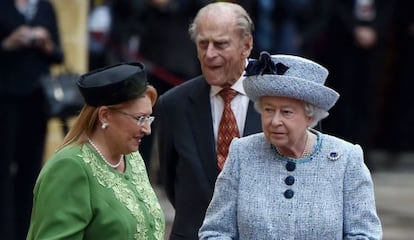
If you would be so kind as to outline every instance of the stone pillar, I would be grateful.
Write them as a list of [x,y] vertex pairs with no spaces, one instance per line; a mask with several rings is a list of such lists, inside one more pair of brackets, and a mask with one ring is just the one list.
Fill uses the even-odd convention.
[[56,10],[59,24],[61,39],[61,44],[63,45],[65,57],[65,65],[70,69],[81,74],[88,71],[88,28],[88,23],[89,1],[81,0],[52,0]]

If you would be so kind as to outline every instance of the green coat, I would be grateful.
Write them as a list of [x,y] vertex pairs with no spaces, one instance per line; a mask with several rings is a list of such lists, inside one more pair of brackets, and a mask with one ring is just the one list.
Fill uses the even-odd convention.
[[133,239],[155,239],[160,240],[164,239],[165,220],[161,207],[148,179],[144,163],[138,152],[126,155],[126,169],[124,173],[120,173],[107,165],[89,144],[78,146],[68,146],[56,153],[44,166],[37,180],[34,190],[34,200],[30,227],[27,239],[91,239],[95,240],[116,239],[128,240]]

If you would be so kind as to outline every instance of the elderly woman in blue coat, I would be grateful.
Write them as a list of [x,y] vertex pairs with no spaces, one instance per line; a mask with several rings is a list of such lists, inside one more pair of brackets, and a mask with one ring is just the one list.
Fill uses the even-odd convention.
[[297,56],[285,55],[273,55],[263,52],[258,60],[250,62],[246,70],[246,78],[243,83],[247,96],[254,101],[261,116],[263,132],[243,138],[233,140],[229,151],[229,155],[224,167],[217,180],[213,197],[208,209],[202,226],[199,231],[199,239],[370,239],[382,239],[382,227],[376,212],[372,178],[368,169],[364,164],[363,152],[360,146],[312,129],[318,121],[328,116],[328,111],[337,101],[339,94],[324,85],[328,72],[324,67],[312,61]]

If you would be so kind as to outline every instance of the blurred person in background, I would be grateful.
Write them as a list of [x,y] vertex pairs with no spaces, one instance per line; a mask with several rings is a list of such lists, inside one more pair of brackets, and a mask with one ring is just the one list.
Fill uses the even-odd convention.
[[[151,84],[156,88],[160,95],[171,88],[187,80],[200,74],[200,70],[195,48],[188,34],[188,26],[192,19],[200,8],[213,1],[209,0],[158,0],[138,1],[119,0],[115,1],[111,1],[110,5],[112,23],[107,46],[107,52],[109,56],[107,60],[111,63],[134,60],[138,59],[146,64]],[[151,164],[154,135],[151,135],[143,140],[142,144],[141,153],[146,163],[148,171],[150,170]],[[156,130],[156,120],[153,125],[154,132]]]
[[34,189],[33,206],[30,229],[27,239],[98,239],[103,240],[108,239],[142,239],[163,240],[165,224],[163,212],[149,181],[143,160],[138,150],[142,139],[151,133],[152,108],[157,98],[157,91],[148,83],[144,65],[140,63],[123,63],[107,67],[97,69],[81,76],[77,82],[79,88],[85,100],[85,104],[74,124],[64,139],[62,144],[41,170]]
[[309,5],[301,18],[300,22],[301,34],[301,51],[300,49],[301,56],[314,60],[320,63],[324,64],[328,61],[326,59],[328,47],[327,37],[327,32],[332,11],[334,1],[328,0],[311,0]]
[[256,23],[256,29],[254,35],[255,42],[252,54],[253,57],[258,56],[261,51],[266,50],[274,53],[293,54],[299,54],[320,62],[327,63],[326,57],[328,53],[327,31],[333,9],[332,9],[334,1],[326,0],[301,0],[289,1],[283,0],[279,1],[261,0],[239,0],[232,2],[236,2],[243,6],[252,16],[253,21]]
[[[328,50],[327,65],[331,72],[331,76],[327,81],[327,85],[341,92],[342,96],[332,113],[332,117],[324,120],[322,124],[325,132],[339,136],[345,139],[360,144],[368,154],[374,147],[373,140],[378,123],[378,104],[380,97],[379,90],[384,81],[384,66],[385,48],[389,37],[394,1],[390,0],[336,0],[333,4],[327,35]],[[365,159],[370,169],[374,168],[367,154]]]
[[301,52],[303,42],[302,35],[302,22],[305,15],[311,6],[313,0],[241,0],[236,1],[245,8],[250,14],[256,25],[254,36],[255,42],[252,54],[253,57],[257,57],[261,51],[266,50],[274,53],[297,54]]
[[50,2],[41,0],[1,0],[0,6],[0,111],[2,116],[0,120],[0,148],[2,164],[0,176],[1,192],[4,193],[0,201],[0,233],[3,239],[24,239],[27,233],[32,203],[32,193],[36,177],[40,170],[43,158],[48,120],[45,98],[40,86],[40,77],[49,74],[49,70],[52,64],[63,62],[63,55],[60,43],[58,26],[55,9]]
[[[224,2],[210,3],[201,9],[188,29],[197,49],[197,54],[201,67],[202,75],[187,81],[180,85],[169,90],[161,96],[155,108],[158,121],[158,147],[162,180],[167,196],[175,210],[175,217],[169,239],[199,239],[197,234],[212,196],[216,177],[220,171],[227,154],[228,143],[220,143],[224,140],[231,140],[235,135],[244,136],[261,131],[260,119],[252,104],[246,96],[242,84],[244,78],[243,73],[253,46],[253,23],[245,10],[238,4]],[[233,116],[232,133],[238,132],[225,138],[220,134],[222,127],[221,120],[230,115]],[[223,101],[228,98],[225,94],[232,95],[233,100]]]
[[[382,127],[381,137],[379,140],[383,149],[390,151],[390,153],[397,154],[414,150],[414,142],[412,138],[414,134],[414,129],[412,125],[414,122],[414,113],[406,110],[411,108],[414,101],[414,96],[411,91],[414,86],[412,71],[414,60],[414,1],[398,0],[396,2],[393,18],[393,24],[394,42],[392,50],[394,50],[393,55],[394,59],[391,73],[387,88],[386,105],[383,111],[384,126],[393,126],[391,130],[385,127]],[[395,156],[391,156],[389,162],[390,166],[396,164],[399,158]]]
[[[200,8],[214,1],[210,0],[148,0],[142,19],[143,30],[140,35],[139,50],[139,56],[145,60],[151,68],[149,72],[149,78],[151,82],[161,95],[171,88],[182,83],[187,80],[196,76],[201,73],[197,57],[196,49],[188,33],[188,26]],[[143,145],[145,149],[143,153],[145,161],[150,165],[152,149],[155,135],[144,140]],[[154,122],[154,131],[157,131],[157,121]]]
[[181,81],[175,81],[167,77],[159,76],[155,73],[149,73],[154,85],[161,95],[166,91],[182,82],[198,75],[201,73],[197,57],[196,49],[188,33],[188,26],[200,8],[214,1],[208,0],[149,0],[143,18],[144,30],[140,36],[140,45],[139,52],[140,56],[154,65],[160,67]]
[[328,70],[317,63],[298,56],[288,55],[271,55],[264,51],[258,61],[252,61],[246,69],[246,78],[243,83],[247,95],[261,115],[263,132],[238,139],[232,141],[227,161],[217,179],[213,197],[199,233],[200,239],[357,239],[381,239],[382,233],[381,224],[376,212],[373,182],[369,171],[364,162],[363,151],[360,146],[312,129],[320,120],[328,116],[328,112],[334,105],[339,97],[339,93],[323,85],[328,75]]
[[[111,21],[105,52],[107,56],[106,61],[110,64],[115,64],[121,62],[125,62],[138,60],[138,52],[141,39],[141,35],[144,31],[145,24],[143,18],[148,5],[147,1],[112,0],[107,5],[109,9]],[[147,71],[149,75],[150,68],[147,63],[146,64]]]
[[113,23],[113,17],[111,13],[112,6],[110,4],[110,0],[89,0],[88,27],[88,69],[91,70],[103,67],[109,65],[108,58],[108,48],[109,40],[111,32],[110,30]]

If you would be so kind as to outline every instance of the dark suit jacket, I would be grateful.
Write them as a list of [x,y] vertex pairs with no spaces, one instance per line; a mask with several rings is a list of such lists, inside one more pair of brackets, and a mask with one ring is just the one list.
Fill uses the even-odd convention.
[[[175,216],[170,239],[198,239],[198,231],[204,218],[205,212],[212,197],[216,178],[219,172],[217,166],[215,141],[214,137],[209,93],[211,88],[203,77],[197,77],[170,90],[160,97],[156,107],[160,164],[162,180],[168,197],[175,209]],[[260,132],[261,128],[260,116],[254,109],[250,101],[244,131],[244,135]]]

